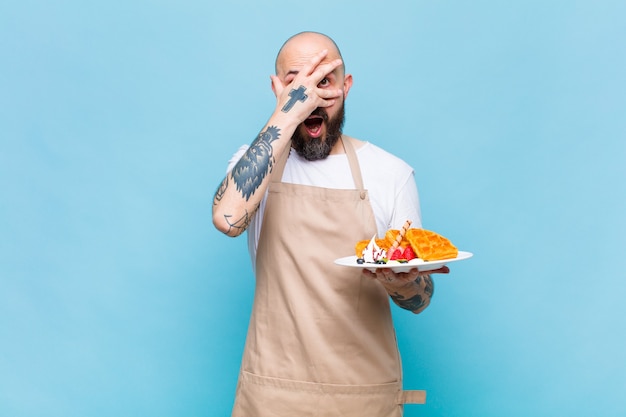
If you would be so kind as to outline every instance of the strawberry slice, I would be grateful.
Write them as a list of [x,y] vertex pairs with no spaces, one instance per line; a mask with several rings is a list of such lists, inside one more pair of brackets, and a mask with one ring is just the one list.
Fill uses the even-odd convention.
[[401,248],[398,248],[391,250],[391,254],[388,254],[388,259],[391,260],[396,260],[403,259],[403,252]]
[[417,257],[411,246],[407,246],[404,251],[402,257],[408,261],[409,261]]

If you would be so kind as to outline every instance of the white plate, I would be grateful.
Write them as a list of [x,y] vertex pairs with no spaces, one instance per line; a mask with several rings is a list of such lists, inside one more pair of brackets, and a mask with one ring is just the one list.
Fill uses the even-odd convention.
[[459,251],[457,257],[455,258],[433,261],[424,261],[420,259],[414,259],[405,263],[401,263],[396,261],[389,261],[385,264],[373,264],[369,263],[357,264],[357,256],[349,256],[336,259],[334,263],[338,265],[363,269],[374,271],[379,268],[390,268],[397,273],[407,272],[414,268],[418,268],[419,271],[428,271],[437,269],[449,263],[466,259],[471,258],[474,254],[464,251]]

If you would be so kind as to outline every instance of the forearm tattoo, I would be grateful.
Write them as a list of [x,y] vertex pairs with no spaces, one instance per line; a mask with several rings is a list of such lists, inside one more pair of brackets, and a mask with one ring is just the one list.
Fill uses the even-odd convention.
[[248,227],[252,219],[254,214],[259,207],[258,203],[254,210],[250,213],[246,210],[244,215],[239,219],[231,222],[233,216],[229,215],[225,215],[224,217],[229,226],[229,230],[225,233],[228,235],[235,235],[237,236],[244,232]]
[[305,102],[308,97],[305,93],[307,89],[301,85],[296,89],[292,89],[289,93],[290,100],[285,104],[281,110],[286,113],[295,105],[297,101]]
[[432,297],[434,290],[434,284],[430,276],[420,277],[415,280],[415,285],[420,285],[423,278],[425,284],[423,297],[422,294],[417,294],[409,298],[405,298],[403,295],[396,292],[390,295],[395,304],[404,309],[416,312],[424,308]]
[[268,126],[266,130],[261,132],[232,170],[232,177],[237,189],[247,201],[257,190],[260,186],[263,180],[272,170],[275,160],[273,154],[273,150],[271,143],[280,137],[280,130],[275,126]]

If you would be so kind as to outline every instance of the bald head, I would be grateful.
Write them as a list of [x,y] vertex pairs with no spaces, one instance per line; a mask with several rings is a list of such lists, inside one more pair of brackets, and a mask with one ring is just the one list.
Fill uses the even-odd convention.
[[[342,58],[339,48],[331,38],[321,33],[308,31],[299,33],[291,37],[283,44],[278,53],[275,63],[275,71],[278,76],[287,71],[289,66],[303,63],[307,61],[316,54],[325,49],[329,50],[326,60],[333,60],[337,58]],[[345,67],[342,62],[341,71],[345,74]]]

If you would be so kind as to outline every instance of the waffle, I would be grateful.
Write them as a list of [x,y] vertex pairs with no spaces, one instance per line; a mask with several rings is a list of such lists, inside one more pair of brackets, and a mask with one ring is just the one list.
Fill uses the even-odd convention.
[[412,222],[407,220],[401,229],[390,229],[386,231],[385,237],[390,247],[394,248],[399,247],[405,248],[410,245],[405,235]]
[[415,252],[418,258],[428,261],[456,258],[458,255],[458,249],[446,238],[434,232],[428,230],[413,228],[407,230],[405,236]]

